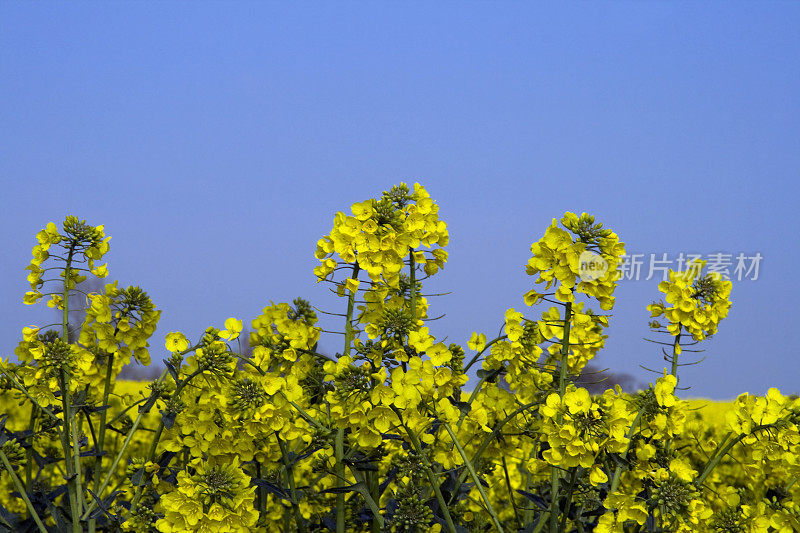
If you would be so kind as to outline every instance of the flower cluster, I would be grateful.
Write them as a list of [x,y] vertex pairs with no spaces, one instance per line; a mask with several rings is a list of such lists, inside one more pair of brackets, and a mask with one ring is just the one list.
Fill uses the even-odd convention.
[[595,464],[601,450],[606,453],[620,453],[625,451],[629,441],[625,431],[629,426],[635,414],[629,408],[629,403],[615,391],[609,390],[601,397],[594,400],[586,389],[571,386],[562,397],[557,393],[548,394],[545,404],[538,409],[542,417],[541,432],[550,447],[543,452],[543,457],[549,464],[570,468],[580,466],[591,471],[589,478],[594,485],[608,481],[608,476]]
[[[575,292],[582,293],[599,300],[601,309],[610,310],[614,303],[613,295],[620,272],[619,268],[625,253],[624,245],[613,231],[603,228],[603,223],[595,223],[593,216],[583,212],[580,217],[568,211],[559,222],[567,229],[560,228],[555,218],[542,238],[531,246],[532,258],[528,261],[527,270],[528,275],[538,276],[534,283],[545,284],[545,291],[557,285],[554,295],[559,302],[573,302]],[[530,306],[538,302],[547,295],[532,289],[525,294],[525,303]]]
[[[713,272],[702,275],[707,261],[695,260],[684,272],[669,271],[669,280],[659,283],[659,291],[665,294],[666,303],[656,302],[648,306],[653,318],[664,316],[668,322],[667,329],[674,337],[682,331],[686,331],[696,340],[701,340],[717,332],[718,324],[727,316],[731,303],[729,298],[733,282],[723,279],[719,273]],[[661,327],[656,322],[654,327]]]
[[[39,235],[30,272],[31,302],[48,295],[63,312],[61,331],[24,327],[15,362],[0,365],[0,503],[7,528],[21,530],[173,532],[194,531],[484,531],[615,532],[640,531],[789,533],[800,528],[800,401],[772,389],[764,396],[741,395],[724,416],[709,417],[676,396],[681,333],[691,334],[696,343],[714,332],[730,306],[730,284],[713,275],[673,273],[660,287],[668,303],[649,306],[655,316],[665,316],[673,341],[672,368],[642,392],[624,392],[618,387],[593,395],[577,381],[604,343],[623,247],[616,235],[587,215],[564,214],[533,247],[527,271],[551,292],[528,291],[525,304],[552,303],[533,319],[513,307],[505,311],[497,338],[475,331],[464,347],[439,335],[422,282],[442,268],[447,257],[447,227],[423,187],[395,186],[378,198],[352,205],[352,216],[337,213],[332,231],[318,242],[316,277],[334,283],[346,306],[341,313],[319,310],[303,299],[267,305],[249,324],[234,316],[192,338],[179,331],[166,334],[164,372],[148,384],[120,381],[118,372],[134,359],[146,365],[155,349],[148,345],[161,313],[142,289],[109,283],[101,292],[84,295],[88,307],[81,325],[68,323],[69,303],[85,273],[107,274],[107,268],[93,265],[109,248],[103,230],[68,217],[63,232],[50,223]],[[338,337],[342,353],[325,353],[318,313],[343,318]],[[60,261],[61,278],[45,279],[45,259]],[[47,282],[61,284],[54,292],[41,290]],[[59,244],[65,253],[49,254]]]
[[[321,279],[325,279],[335,271],[339,264],[333,257],[335,253],[344,263],[355,264],[366,272],[374,283],[383,283],[391,287],[397,287],[400,282],[400,273],[404,266],[408,251],[423,246],[429,249],[416,251],[412,259],[423,267],[428,276],[434,274],[442,267],[447,259],[447,252],[442,248],[450,242],[446,223],[438,218],[439,208],[420,184],[415,184],[412,193],[405,183],[386,191],[379,200],[373,199],[354,204],[351,208],[352,216],[338,211],[334,218],[334,226],[330,233],[319,240],[315,256],[322,262],[313,272]],[[358,289],[358,282],[354,279],[345,287],[350,290]]]
[[[47,269],[42,267],[43,263],[51,257],[56,261],[65,263],[66,267],[62,274],[64,284],[70,289],[74,289],[76,284],[87,278],[79,273],[87,270],[97,277],[103,278],[108,275],[107,265],[95,266],[95,262],[101,259],[108,251],[110,237],[105,236],[103,226],[91,226],[73,216],[67,216],[63,224],[61,233],[53,222],[48,223],[36,236],[38,243],[32,250],[33,258],[26,270],[30,271],[28,279],[32,290],[24,294],[24,304],[34,304],[44,296],[40,290],[47,280],[43,279]],[[62,304],[62,294],[51,293],[51,305],[60,308]],[[52,245],[58,245],[62,250],[62,255],[50,253]],[[81,261],[86,263],[88,269],[81,269],[76,265]]]
[[188,467],[194,472],[191,476],[187,470],[178,474],[176,489],[165,494],[161,499],[164,517],[157,522],[156,526],[159,531],[166,533],[192,531],[212,531],[224,533],[245,533],[251,531],[259,516],[253,506],[255,495],[255,488],[250,485],[250,479],[241,469],[238,463],[235,459],[229,463],[212,465],[201,461],[194,462]]

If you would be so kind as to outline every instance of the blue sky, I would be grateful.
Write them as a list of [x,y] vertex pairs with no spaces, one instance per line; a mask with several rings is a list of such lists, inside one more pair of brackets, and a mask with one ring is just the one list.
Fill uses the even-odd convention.
[[[53,315],[21,304],[34,234],[47,223],[74,214],[92,224],[104,224],[111,239],[110,277],[145,288],[164,314],[152,343],[154,360],[162,359],[164,334],[178,329],[193,338],[232,315],[251,321],[266,304],[303,296],[324,309],[340,311],[344,305],[313,278],[315,240],[330,230],[333,214],[403,181],[425,184],[451,231],[450,262],[430,289],[454,291],[431,302],[433,314],[448,314],[431,326],[434,333],[465,344],[472,330],[495,332],[506,308],[523,309],[522,294],[532,286],[524,271],[531,243],[564,211],[588,211],[616,231],[632,253],[762,254],[759,279],[734,282],[732,312],[706,347],[706,362],[681,370],[689,395],[728,399],[743,391],[762,394],[771,386],[800,393],[800,361],[796,354],[800,257],[795,237],[800,156],[800,5],[791,3],[685,3],[643,2],[536,4],[494,2],[454,3],[299,3],[213,2],[91,3],[3,2],[0,6],[0,246],[0,355],[11,355],[22,327]],[[652,380],[639,366],[663,367],[657,348],[641,339],[648,334],[646,305],[659,297],[656,279],[621,282],[606,349],[599,354],[598,364]],[[331,353],[341,349],[338,338],[320,344]]]

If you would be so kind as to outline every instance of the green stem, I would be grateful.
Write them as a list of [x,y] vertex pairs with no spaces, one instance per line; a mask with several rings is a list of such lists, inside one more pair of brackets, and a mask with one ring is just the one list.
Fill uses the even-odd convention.
[[[563,324],[563,332],[559,379],[559,395],[563,398],[566,388],[566,379],[568,368],[569,341],[571,321],[572,302],[565,303],[565,314]],[[559,503],[558,495],[560,479],[560,475],[557,469],[553,467],[551,477],[551,492],[550,519],[550,529],[551,533],[558,533]],[[562,424],[563,415],[559,414],[557,418],[558,425]]]
[[33,436],[35,433],[35,425],[38,414],[38,407],[32,404],[31,409],[31,414],[29,422],[29,430],[31,433],[31,440],[29,445],[26,450],[26,463],[25,467],[26,481],[25,485],[26,491],[30,491],[33,483],[32,475],[33,457],[32,459],[33,445]]
[[566,497],[566,501],[564,511],[562,518],[560,527],[558,532],[562,532],[566,531],[566,526],[570,509],[573,492],[575,488],[575,484],[577,475],[577,469],[573,469],[570,475],[569,489],[568,489]]
[[71,265],[74,252],[74,244],[69,249],[64,274],[62,301],[62,340],[68,344],[70,343],[69,336],[69,286],[71,275]]
[[[703,471],[694,482],[695,486],[700,486],[711,472],[718,464],[723,457],[739,442],[747,435],[741,434],[726,444],[719,452],[713,456],[706,465]],[[730,432],[720,444],[720,445],[727,440],[731,434]]]
[[74,422],[74,426],[72,438],[73,452],[74,470],[76,477],[76,490],[78,497],[78,507],[80,513],[85,506],[85,502],[82,485],[83,481],[82,467],[80,454],[79,427],[82,430],[79,417],[76,415]]
[[129,411],[133,408],[139,405],[148,401],[149,397],[144,397],[134,402],[115,415],[112,419],[106,422],[106,426],[109,427],[113,425],[125,415]]
[[507,462],[505,456],[501,454],[501,458],[507,487],[510,501],[512,505],[516,521],[520,529],[524,529],[524,525],[522,524],[520,515],[517,507],[511,482],[508,470]]
[[474,482],[494,523],[496,530],[501,533],[504,531],[498,517],[493,508],[485,492],[482,484],[475,471],[473,466],[468,457],[464,449],[458,440],[452,429],[446,421],[441,420],[442,424],[449,433],[454,444],[462,458],[468,471]]
[[72,519],[72,529],[74,533],[80,533],[81,529],[80,522],[80,513],[78,499],[78,488],[77,481],[78,477],[75,471],[75,464],[72,455],[73,451],[72,440],[70,406],[69,381],[67,373],[64,369],[60,369],[59,383],[61,390],[62,407],[63,429],[61,436],[61,443],[65,461],[66,476],[68,480],[67,485],[70,508]]
[[[65,459],[65,467],[68,479],[68,487],[70,507],[72,518],[72,529],[74,533],[81,533],[80,516],[81,512],[80,475],[80,460],[79,453],[73,458],[74,441],[71,429],[71,411],[70,382],[67,370],[62,368],[59,374],[59,383],[61,387],[62,411],[63,421],[62,448]],[[62,286],[62,339],[64,343],[70,344],[69,333],[69,286],[71,279],[71,268],[74,251],[74,244],[69,248],[64,271],[64,278]]]
[[24,501],[29,511],[31,516],[39,529],[40,532],[47,533],[47,530],[44,526],[34,508],[21,481],[16,474],[10,462],[4,452],[0,448],[0,460],[9,474],[17,490]]
[[702,484],[706,478],[728,452],[745,437],[767,429],[774,428],[777,424],[781,423],[781,419],[775,423],[759,425],[755,427],[747,434],[740,434],[728,443],[727,441],[733,433],[729,431],[724,438],[719,444],[704,468],[703,471],[693,483],[697,486]]
[[[264,487],[258,486],[256,494],[257,498],[257,507],[259,515],[259,523],[263,516],[266,508],[266,492]],[[256,474],[256,478],[260,480],[262,479],[262,475],[261,464],[258,460],[255,460]]]
[[[147,455],[145,459],[145,463],[150,462],[154,459],[158,444],[165,428],[163,417],[162,417],[156,430]],[[201,374],[205,370],[202,368],[198,368],[184,379],[176,388],[175,392],[170,396],[173,398],[178,398],[183,389],[186,387],[193,378]],[[143,493],[144,486],[139,486],[136,490],[134,497],[131,503],[131,509],[135,508]]]
[[678,333],[675,338],[673,346],[672,363],[672,369],[671,374],[677,378],[678,362],[678,356],[677,351],[679,343],[681,336],[681,326],[682,325],[678,324]]
[[[472,392],[466,403],[466,407],[471,407],[471,405],[479,393],[481,389],[487,378],[481,378],[476,387]],[[467,414],[467,409],[463,409],[460,414],[456,425],[459,430],[465,418]]]
[[[345,484],[345,466],[343,462],[344,448],[344,428],[339,428],[336,433],[334,450],[335,460],[336,487],[340,489],[344,488]],[[355,298],[355,291],[349,291],[348,300],[345,329],[345,343],[343,351],[343,356],[349,356],[354,334],[352,322]],[[345,494],[341,492],[337,494],[336,515],[337,533],[344,533],[345,529]],[[360,268],[358,262],[354,262],[350,279],[357,279]]]
[[373,513],[373,519],[371,529],[374,532],[379,532],[384,530],[385,526],[385,522],[383,517],[380,513],[380,508],[378,507],[376,494],[370,492],[368,485],[367,480],[362,478],[360,473],[356,469],[349,465],[350,470],[357,482],[357,489],[364,498],[367,505]]
[[[102,494],[110,483],[118,465],[128,446],[132,440],[134,434],[142,420],[145,413],[140,412],[130,429],[120,449],[114,459],[102,483],[97,491],[98,497]],[[83,519],[87,518],[96,505],[96,501],[92,501],[87,507],[86,511],[84,513]]]
[[[340,428],[336,433],[334,446],[334,450],[336,462],[335,464],[336,486],[341,489],[345,486],[345,466],[343,460],[344,453],[343,449],[344,435],[344,430]],[[337,533],[345,533],[345,494],[341,492],[337,494],[336,515],[337,513]]]
[[318,429],[327,429],[315,419],[308,414],[303,408],[296,403],[290,400],[280,391],[279,392],[283,398],[296,409],[302,418]]
[[[500,422],[496,424],[492,432],[486,435],[472,460],[473,464],[477,462],[493,440],[494,440],[501,430],[504,425],[514,418],[518,414],[538,404],[537,402],[532,402],[517,409]],[[466,479],[468,473],[465,469],[460,475],[456,482],[454,490],[452,491],[451,504],[459,491],[460,487]]]
[[[97,493],[99,497],[109,484],[114,473],[127,448],[132,440],[134,435],[146,413],[145,411],[140,410],[120,449],[114,459],[105,477],[103,482],[98,489]],[[178,394],[187,383],[192,378],[200,373],[199,369],[193,373],[183,382],[179,385],[174,394]],[[96,505],[95,500],[88,504],[87,509],[84,513],[83,519],[86,519]],[[157,382],[160,383],[167,377],[167,371],[163,371]],[[158,440],[154,437],[154,442],[150,445],[153,452]],[[163,432],[163,421],[160,421],[160,428]],[[141,487],[137,487],[137,494],[140,495]],[[158,430],[155,435],[160,438],[160,433]],[[152,460],[152,456],[148,456],[147,461]]]
[[[109,407],[109,401],[114,354],[109,354],[107,361],[107,370],[104,384],[103,401],[102,406],[105,407],[100,413],[100,425],[98,431],[98,436],[95,448],[96,453],[95,474],[94,472],[95,492],[97,490],[102,472],[102,468],[104,444],[106,429],[107,415]],[[94,533],[96,529],[96,521],[93,517],[89,522],[89,532]],[[96,492],[98,498],[102,498],[102,494]]]
[[507,335],[502,335],[494,339],[493,339],[486,344],[482,350],[481,350],[474,356],[471,359],[464,368],[465,373],[476,363],[482,354],[494,344],[507,338]]
[[456,529],[449,511],[430,463],[427,457],[423,452],[421,445],[417,437],[404,422],[402,422],[401,414],[396,407],[393,407],[401,422],[416,452],[422,460],[423,464],[445,520],[449,533],[456,533]]
[[410,279],[410,298],[411,312],[413,328],[416,329],[417,325],[416,320],[417,320],[416,311],[416,267],[413,247],[409,247],[409,257]]
[[550,510],[544,510],[542,513],[541,517],[532,533],[540,533],[544,527],[544,526],[548,521],[549,514]]
[[[379,514],[379,507],[375,502],[380,501],[380,491],[379,480],[377,471],[365,471],[363,478],[363,482],[365,485],[365,489],[360,491],[365,498],[365,500],[372,511],[374,517],[370,524],[370,533],[380,533],[383,529],[383,525],[380,524],[377,518]],[[362,482],[356,469],[349,465],[348,466],[358,482]],[[375,508],[373,510],[373,504]]]
[[275,435],[280,447],[290,489],[291,499],[291,503],[298,532],[301,533],[306,533],[306,528],[299,507],[293,469],[293,465],[289,459],[287,447],[276,431]]
[[[348,298],[348,303],[346,316],[345,333],[345,342],[343,354],[345,356],[349,356],[352,342],[353,341],[354,333],[352,325],[352,321],[355,299],[356,295],[354,291],[350,291]],[[357,262],[353,266],[352,273],[349,279],[357,279],[360,268]]]
[[[97,454],[98,454],[95,472],[95,487],[96,489],[100,481],[99,478],[102,471],[102,456],[100,456],[104,448],[106,429],[106,425],[109,402],[110,389],[113,367],[114,354],[110,354],[107,363],[108,367],[104,384],[103,401],[102,407],[107,407],[100,412],[100,424],[98,430]],[[102,497],[101,493],[96,496]]]
[[[534,514],[534,510],[532,506],[529,505],[525,507],[523,516],[523,520],[522,529],[524,529],[526,524],[532,522]],[[524,490],[530,491],[532,475],[526,468],[525,475],[525,479]]]
[[[153,460],[160,439],[163,433],[164,427],[163,418],[159,423],[152,440],[151,445],[145,460],[145,464]],[[136,506],[141,498],[144,489],[144,485],[139,485],[136,489],[131,505],[131,510],[135,509]]]
[[572,302],[565,303],[565,315],[563,327],[563,332],[560,367],[559,384],[559,392],[562,397],[564,395],[566,387],[566,379],[568,372],[568,366],[569,340],[571,324]]

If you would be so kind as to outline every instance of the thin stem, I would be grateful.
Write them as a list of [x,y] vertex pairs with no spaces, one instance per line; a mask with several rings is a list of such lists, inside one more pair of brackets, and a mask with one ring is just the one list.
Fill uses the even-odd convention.
[[[336,433],[334,446],[335,462],[336,487],[340,489],[344,488],[345,484],[345,466],[343,461],[344,451],[344,428],[339,428]],[[345,342],[343,352],[343,356],[349,356],[354,333],[353,332],[352,321],[355,297],[355,291],[349,291],[345,327]],[[337,493],[336,516],[336,521],[337,533],[344,533],[345,529],[345,496],[344,492]],[[353,265],[350,279],[357,279],[360,268],[357,260]]]
[[403,426],[416,452],[422,461],[430,482],[435,494],[449,531],[451,533],[456,533],[456,529],[446,503],[442,494],[434,473],[426,455],[423,453],[421,445],[417,437],[402,420],[400,411],[395,407],[392,407],[400,419]]
[[538,533],[543,529],[545,524],[548,522],[547,519],[549,516],[550,511],[548,510],[544,510],[535,528],[532,533]]
[[[342,489],[345,485],[345,466],[343,460],[344,453],[343,448],[344,434],[344,430],[340,428],[336,433],[334,445],[335,461],[336,487]],[[336,524],[337,528],[337,533],[345,533],[345,494],[341,491],[337,496],[336,512],[337,518]]]
[[61,436],[61,443],[64,454],[70,509],[72,516],[72,525],[73,533],[80,533],[81,529],[80,522],[80,513],[78,499],[78,477],[75,471],[75,464],[72,456],[73,450],[71,432],[71,427],[69,383],[69,379],[66,371],[62,368],[60,371],[59,383],[61,390],[62,408],[63,430]]
[[410,279],[410,299],[412,322],[414,328],[416,328],[416,322],[417,318],[416,309],[416,267],[413,247],[409,247],[409,257]]
[[[141,422],[146,413],[140,410],[136,419],[128,432],[122,445],[105,476],[104,480],[97,492],[99,497],[107,487],[111,481],[112,476],[115,472],[117,467]],[[179,385],[174,394],[178,394],[191,378],[199,374],[201,370],[198,370],[193,373],[183,382]],[[96,505],[96,500],[88,504],[87,509],[84,513],[83,519],[86,519]],[[157,382],[160,383],[167,377],[167,371],[163,371]],[[158,441],[154,436],[154,440],[151,446],[151,451],[153,451]],[[137,487],[137,491],[136,495],[141,496],[141,487]],[[160,423],[160,427],[163,432],[163,419]],[[149,455],[146,461],[152,460],[152,455]],[[160,432],[157,431],[156,437],[160,437]],[[134,503],[138,501],[135,495]]]
[[[491,433],[487,434],[473,457],[472,462],[475,464],[499,433],[504,425],[514,418],[518,414],[538,404],[534,402],[522,406],[514,411],[504,419],[495,425],[495,426]],[[453,502],[468,474],[466,470],[462,472],[456,482],[455,487],[452,492],[451,503]]]
[[[352,320],[354,307],[355,293],[354,291],[350,291],[348,298],[348,302],[345,329],[345,343],[343,353],[344,356],[349,356],[354,334],[352,324]],[[360,268],[357,262],[354,263],[350,279],[357,279]]]
[[501,455],[501,458],[507,487],[509,496],[513,509],[516,521],[520,529],[524,529],[519,513],[514,496],[513,488],[512,487],[510,477],[508,471],[508,467],[506,459],[504,455]]
[[672,369],[671,374],[677,378],[678,362],[678,356],[677,351],[679,348],[679,343],[681,336],[681,326],[682,325],[678,324],[678,333],[675,338],[673,345],[672,364]]
[[740,435],[723,446],[722,446],[728,439],[733,432],[729,432],[718,446],[718,453],[715,453],[706,465],[703,471],[693,483],[698,486],[702,484],[706,478],[717,465],[724,456],[739,442],[747,435],[743,434]]
[[[563,324],[563,332],[560,367],[559,382],[559,395],[563,398],[566,388],[566,380],[568,365],[569,342],[571,321],[572,306],[572,302],[567,302],[565,306],[565,314]],[[557,533],[559,528],[558,524],[559,512],[558,497],[560,478],[560,472],[554,467],[551,474],[551,490],[550,521],[550,529],[551,533]],[[559,427],[563,419],[563,415],[559,414],[557,418],[557,422]]]
[[442,424],[449,433],[454,444],[462,458],[468,471],[474,482],[494,523],[496,530],[501,533],[504,531],[498,517],[493,508],[485,492],[482,484],[475,471],[473,466],[468,457],[464,449],[458,440],[452,429],[446,421],[441,420]]
[[380,509],[377,504],[375,495],[371,494],[366,480],[362,478],[359,472],[352,466],[348,465],[350,470],[357,482],[357,489],[364,498],[367,505],[373,513],[373,519],[371,531],[383,531],[385,527],[385,522],[383,517],[380,513]]
[[[257,507],[259,514],[259,521],[263,515],[265,511],[266,505],[266,493],[265,488],[259,485],[257,488]],[[257,460],[255,460],[256,472],[256,478],[260,480],[262,479],[261,463]]]
[[[380,514],[377,502],[380,500],[380,487],[378,473],[377,471],[370,471],[365,473],[365,481],[366,487],[362,494],[373,512],[373,519],[371,523],[371,533],[380,533],[384,528],[384,522],[383,518]],[[355,474],[355,469],[351,467],[351,471]]]
[[38,414],[38,407],[32,404],[31,409],[31,413],[29,423],[29,430],[31,433],[31,441],[26,450],[26,463],[25,468],[26,480],[25,487],[27,491],[31,490],[33,481],[32,476],[33,456],[32,458],[33,446],[33,435],[35,435],[35,425]]
[[[139,425],[144,415],[144,412],[140,412],[130,429],[119,451],[115,457],[106,475],[97,492],[98,496],[102,494],[109,484],[123,455],[133,438],[133,436]],[[87,518],[96,505],[96,501],[92,501],[88,505],[83,517],[85,519]]]
[[[156,450],[164,429],[164,419],[162,417],[156,430],[147,455],[145,459],[145,463],[152,461],[154,458]],[[172,395],[173,398],[178,398],[183,389],[188,385],[193,378],[199,375],[203,372],[204,368],[199,368],[188,376],[177,386],[175,391]],[[143,493],[144,486],[138,486],[131,504],[131,509],[135,508],[135,507]]]
[[577,475],[577,469],[573,469],[570,475],[569,489],[568,489],[566,497],[566,502],[560,528],[559,527],[559,532],[563,532],[566,531],[566,526],[571,505],[571,501],[575,487],[575,483]]
[[[67,484],[69,495],[70,509],[72,517],[72,529],[74,533],[81,533],[80,516],[81,512],[80,497],[80,461],[79,452],[73,459],[73,441],[71,427],[71,417],[70,381],[67,370],[62,368],[59,373],[59,384],[61,388],[63,430],[61,441],[65,459],[65,467],[68,480]],[[69,249],[64,270],[64,277],[62,287],[62,339],[64,343],[69,344],[69,287],[71,276],[71,267],[76,244],[72,244]]]
[[44,526],[34,508],[21,481],[16,474],[9,460],[1,448],[0,450],[0,460],[9,474],[18,492],[19,492],[40,532],[47,533],[47,530]]
[[507,338],[505,335],[501,335],[496,338],[488,342],[481,351],[480,351],[465,365],[464,370],[465,373],[470,369],[475,362],[477,362],[481,355],[494,344],[498,342]]
[[293,465],[289,459],[287,447],[276,431],[275,435],[280,447],[290,489],[291,499],[291,503],[298,532],[301,533],[305,533],[306,529],[299,507],[293,469]]

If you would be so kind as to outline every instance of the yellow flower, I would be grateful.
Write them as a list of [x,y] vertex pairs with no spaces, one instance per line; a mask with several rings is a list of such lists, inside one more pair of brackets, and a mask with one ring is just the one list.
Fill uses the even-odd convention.
[[678,478],[684,481],[688,482],[692,481],[697,474],[696,470],[692,469],[688,462],[683,459],[676,458],[670,462],[669,469],[671,472],[675,473]]
[[109,273],[107,263],[100,266],[96,267],[91,270],[94,275],[99,278],[105,278],[107,277]]
[[358,279],[350,278],[349,277],[346,281],[346,285],[345,286],[346,290],[352,293],[356,292],[359,286],[360,282]]
[[605,473],[599,466],[596,465],[592,467],[590,474],[590,482],[595,486],[599,485],[608,481],[608,477]]
[[24,341],[31,342],[37,340],[37,338],[40,328],[36,326],[30,326],[28,327],[24,327],[22,331]]
[[29,305],[35,304],[37,302],[43,297],[42,293],[38,291],[29,291],[24,294],[23,301],[24,304]]
[[423,327],[409,332],[408,341],[409,346],[413,348],[420,353],[428,351],[433,345],[435,339],[429,333],[429,327]]
[[564,397],[564,403],[568,408],[570,414],[588,413],[591,408],[592,402],[589,392],[585,388],[581,388],[574,391],[566,393]]
[[373,212],[372,202],[369,200],[362,202],[358,203],[354,203],[351,207],[352,212],[356,219],[360,221],[364,221],[370,218]]
[[225,330],[221,330],[219,334],[221,338],[230,340],[234,340],[238,338],[243,328],[243,321],[232,317],[225,320]]
[[486,342],[486,335],[482,333],[478,334],[477,332],[473,332],[468,344],[469,349],[474,350],[480,352],[485,348]]
[[435,366],[439,366],[446,363],[452,359],[452,354],[443,343],[438,343],[428,350],[427,354],[430,358],[431,363]]
[[395,412],[388,407],[381,406],[373,408],[370,412],[370,418],[377,430],[382,433],[387,433],[392,426],[399,423],[400,421]]
[[187,349],[189,344],[187,339],[182,333],[178,332],[171,332],[166,335],[165,342],[165,346],[168,351],[173,352],[181,352]]
[[670,407],[675,405],[676,401],[674,394],[674,390],[677,384],[677,378],[673,375],[667,374],[665,370],[665,374],[663,378],[659,378],[655,386],[655,395],[659,405],[663,407]]

